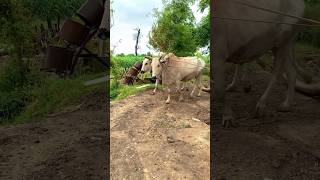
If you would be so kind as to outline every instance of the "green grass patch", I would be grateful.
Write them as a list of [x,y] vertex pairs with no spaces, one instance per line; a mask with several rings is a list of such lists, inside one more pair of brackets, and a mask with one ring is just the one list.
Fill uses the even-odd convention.
[[117,55],[112,57],[112,61],[116,63],[123,68],[127,69],[128,68],[132,67],[135,63],[139,61],[143,61],[144,60],[144,56],[140,55],[137,56],[133,55]]
[[104,84],[100,84],[93,86],[83,86],[84,81],[91,79],[99,75],[90,75],[88,76],[83,76],[71,79],[62,79],[55,77],[48,77],[44,83],[39,86],[32,89],[30,93],[30,103],[27,105],[22,113],[14,119],[14,123],[20,123],[38,119],[48,114],[61,111],[66,107],[75,104],[80,104],[81,98],[95,91],[105,89],[108,87]]
[[110,97],[111,101],[115,101],[123,99],[127,97],[135,94],[141,92],[151,89],[155,87],[154,84],[139,84],[131,86],[121,84],[119,81],[111,80],[110,91]]

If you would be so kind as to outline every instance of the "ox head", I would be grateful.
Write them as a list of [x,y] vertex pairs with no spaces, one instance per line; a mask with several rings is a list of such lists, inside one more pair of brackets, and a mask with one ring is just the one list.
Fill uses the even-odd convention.
[[158,59],[153,59],[151,64],[152,68],[152,77],[155,78],[159,79],[161,76],[161,72],[162,74],[163,69],[165,69],[168,65],[169,60],[172,54],[172,53],[164,55],[163,55]]
[[152,71],[151,62],[152,64],[152,58],[150,57],[145,57],[145,60],[144,58],[141,70],[141,73],[150,72]]

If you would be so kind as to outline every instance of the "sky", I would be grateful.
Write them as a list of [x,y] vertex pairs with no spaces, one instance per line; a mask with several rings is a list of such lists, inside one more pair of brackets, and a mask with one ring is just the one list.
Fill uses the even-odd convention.
[[[137,1],[129,0],[116,0],[112,3],[111,7],[114,11],[113,16],[113,25],[111,28],[111,50],[114,50],[114,54],[118,54],[122,53],[127,54],[134,54],[135,48],[135,42],[134,35],[137,31],[136,28],[141,28],[141,38],[139,43],[140,48],[138,51],[139,54],[145,54],[148,52],[154,53],[153,49],[148,47],[148,35],[150,31],[155,20],[152,14],[154,8],[162,9],[162,0],[135,0]],[[191,7],[194,13],[197,22],[199,22],[204,14],[198,11],[198,7],[197,3]]]

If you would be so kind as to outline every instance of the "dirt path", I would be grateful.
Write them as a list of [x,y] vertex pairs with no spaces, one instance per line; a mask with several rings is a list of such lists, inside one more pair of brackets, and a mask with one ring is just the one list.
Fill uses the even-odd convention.
[[[170,179],[174,180],[183,179],[209,179],[210,173],[210,133],[209,126],[201,121],[209,122],[209,93],[203,93],[203,97],[187,98],[182,102],[177,102],[176,96],[169,105],[165,105],[165,94],[159,91],[155,96],[151,96],[148,91],[111,104],[111,141],[111,179],[127,179],[137,180]],[[185,96],[188,96],[187,91],[184,91]]]
[[57,116],[48,118],[39,122],[34,122],[18,125],[14,125],[6,127],[0,127],[0,180],[19,179],[27,180],[32,179],[38,180],[53,179],[100,179],[107,179],[107,158],[106,149],[107,145],[106,138],[108,136],[106,123],[107,117],[106,104],[107,106],[106,92],[94,93],[88,97],[84,98],[84,105],[78,110],[74,112],[62,114]]
[[270,78],[270,74],[262,73],[253,73],[249,75],[250,83],[253,86],[251,92],[247,93],[242,91],[244,85],[239,87],[237,91],[228,94],[233,103],[233,107],[237,121],[237,127],[229,130],[221,128],[221,120],[214,119],[217,124],[216,132],[217,136],[213,141],[211,147],[216,149],[215,155],[218,180],[320,180],[320,174],[320,102],[319,100],[306,97],[300,94],[295,94],[296,105],[291,112],[279,112],[277,109],[285,98],[286,86],[283,82],[276,85],[267,103],[267,111],[264,117],[260,118],[253,118],[253,112],[257,101],[265,89]]

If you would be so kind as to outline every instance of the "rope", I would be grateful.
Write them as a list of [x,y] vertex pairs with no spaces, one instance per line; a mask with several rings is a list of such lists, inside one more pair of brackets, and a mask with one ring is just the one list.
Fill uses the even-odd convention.
[[309,24],[293,23],[280,22],[272,21],[257,20],[249,19],[236,18],[222,17],[214,16],[212,17],[216,19],[227,20],[233,20],[237,21],[254,22],[262,23],[273,24],[279,24],[292,25],[297,26],[314,27],[320,27],[320,24]]
[[307,18],[297,16],[284,13],[280,11],[272,10],[268,8],[265,8],[257,6],[250,4],[237,0],[231,0],[229,0],[234,2],[232,3],[235,3],[245,6],[255,9],[257,9],[268,12],[284,16],[289,17],[311,23],[318,24],[320,25],[320,21],[318,21]]

